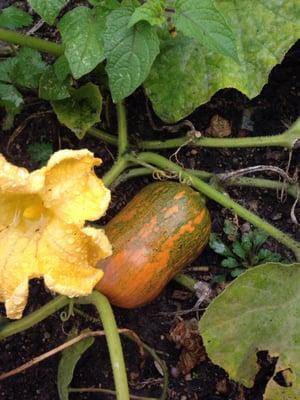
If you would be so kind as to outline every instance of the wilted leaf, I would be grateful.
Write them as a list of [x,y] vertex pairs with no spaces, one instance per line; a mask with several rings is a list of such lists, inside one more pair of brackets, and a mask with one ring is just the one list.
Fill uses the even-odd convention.
[[55,20],[59,13],[62,7],[66,4],[67,0],[28,0],[28,2],[33,9],[42,17],[44,21],[51,25],[54,24]]
[[45,72],[41,76],[39,84],[39,97],[48,100],[61,100],[70,97],[69,89],[70,87],[69,83],[67,80],[63,82],[58,79],[53,67],[49,66]]
[[147,21],[151,25],[161,25],[166,21],[164,8],[165,6],[165,0],[151,0],[153,1],[148,1],[139,7],[135,9],[135,10],[130,18],[128,26],[130,27],[134,25],[140,21]]
[[70,68],[74,77],[77,79],[93,70],[104,58],[103,33],[105,25],[105,18],[108,11],[104,12],[103,8],[97,7],[93,10],[83,6],[79,6],[65,14],[59,23],[59,27],[65,49],[65,55],[68,60]]
[[104,35],[105,51],[107,62],[106,70],[109,77],[109,84],[114,102],[117,102],[128,96],[145,80],[148,75],[153,62],[159,51],[159,40],[155,28],[143,21],[130,28],[128,26],[133,10],[129,8],[121,8],[111,12],[107,18],[106,30]]
[[19,8],[18,8],[14,6],[10,6],[0,11],[0,27],[2,28],[6,28],[13,29],[20,28],[26,26],[31,25],[32,21],[32,17],[27,13]]
[[238,62],[237,52],[234,34],[233,33],[222,15],[215,6],[213,0],[175,0],[175,23],[176,29],[184,33],[184,35],[194,38],[200,42],[204,46],[217,51],[224,56],[231,57],[234,61]]
[[176,325],[171,328],[170,333],[170,337],[172,341],[181,347],[181,352],[179,360],[177,367],[179,373],[185,375],[191,372],[192,369],[202,361],[206,360],[206,355],[202,340],[199,334],[198,329],[198,320],[194,318],[189,320],[181,320],[177,321]]
[[215,4],[224,17],[237,39],[237,49],[240,65],[233,60],[203,46],[198,41],[187,38],[179,34],[174,38],[165,39],[161,46],[161,52],[155,61],[145,85],[146,91],[152,103],[155,112],[162,120],[172,123],[187,116],[199,106],[207,101],[219,90],[225,88],[235,88],[239,90],[250,98],[257,96],[266,82],[271,69],[277,64],[281,62],[285,54],[300,36],[300,4],[298,0],[279,2],[275,0],[264,0],[255,3],[255,12],[253,12],[253,0],[242,0],[235,2],[224,0],[218,0]]
[[268,400],[294,400],[299,399],[300,389],[300,367],[299,348],[300,326],[300,263],[287,265],[275,263],[269,263],[249,269],[230,284],[208,307],[200,321],[200,330],[209,358],[228,372],[231,378],[249,387],[253,386],[254,379],[259,369],[256,355],[258,351],[268,351],[271,357],[278,357],[276,372],[289,367],[292,371],[294,380],[292,388],[277,388],[278,396],[268,397]]
[[100,121],[100,117],[102,106],[102,97],[99,88],[95,85],[91,83],[88,83],[78,89],[72,89],[70,92],[71,97],[60,101],[53,101],[51,104],[60,122],[72,130],[79,139],[83,138],[88,129],[96,123]]
[[[73,374],[76,366],[82,355],[94,342],[95,338],[93,337],[87,337],[78,342],[72,346],[68,347],[62,352],[62,356],[58,366],[57,381],[57,385],[59,397],[60,400],[69,400],[69,393],[68,389],[71,382],[73,378]],[[76,336],[73,331],[72,335],[68,335],[68,340],[69,340]]]

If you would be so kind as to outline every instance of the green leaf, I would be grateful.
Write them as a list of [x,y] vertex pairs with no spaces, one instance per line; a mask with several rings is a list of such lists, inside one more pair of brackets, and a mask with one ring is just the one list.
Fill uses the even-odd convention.
[[100,121],[100,116],[102,105],[102,97],[98,87],[92,83],[88,83],[78,89],[70,91],[71,97],[67,99],[51,102],[52,106],[60,122],[72,130],[79,139],[83,138],[88,129],[92,127],[96,123]]
[[248,270],[236,279],[209,305],[200,321],[200,330],[207,353],[212,362],[219,365],[226,370],[231,378],[249,387],[253,385],[255,377],[259,369],[256,355],[258,351],[268,351],[271,357],[278,357],[276,372],[285,368],[289,368],[293,371],[294,381],[292,387],[278,389],[282,397],[269,397],[270,400],[295,400],[299,398],[300,388],[300,360],[299,355],[300,321],[300,263],[287,265],[272,263],[268,263]]
[[177,30],[181,31],[186,36],[194,38],[209,49],[218,51],[222,55],[229,57],[238,62],[238,58],[234,34],[226,22],[223,16],[217,9],[212,0],[176,0],[175,5],[175,9],[176,9],[174,22]]
[[20,110],[23,103],[23,99],[22,96],[14,86],[9,84],[0,83],[0,106],[4,106],[6,110],[14,115],[18,113]]
[[157,25],[159,26],[165,23],[166,20],[165,15],[165,0],[149,0],[135,10],[130,18],[129,22],[128,27],[131,27],[140,21],[147,21],[151,26]]
[[70,87],[68,80],[62,82],[58,79],[52,66],[49,66],[47,70],[43,73],[40,79],[39,86],[39,97],[48,100],[61,100],[70,97],[69,89]]
[[105,53],[107,57],[107,64],[106,68],[109,78],[109,84],[114,102],[118,102],[132,93],[145,80],[148,75],[153,62],[159,51],[159,40],[155,28],[151,27],[148,23],[142,21],[133,27],[129,28],[128,25],[132,13],[132,9],[126,8],[121,8],[111,12],[107,18],[107,24],[104,36],[105,49]]
[[233,253],[239,257],[244,261],[247,255],[244,249],[239,241],[235,241],[232,246]]
[[[83,353],[94,343],[94,337],[87,337],[78,342],[72,346],[67,348],[62,352],[62,356],[58,366],[57,383],[58,392],[60,400],[69,400],[69,393],[68,389],[73,377],[74,370]],[[72,334],[72,336],[68,336],[68,339],[70,339],[76,335]]]
[[55,61],[53,65],[55,74],[56,74],[56,77],[62,82],[66,79],[68,75],[71,75],[71,72],[67,58],[63,55],[62,55]]
[[27,150],[28,153],[31,159],[32,160],[38,162],[40,166],[45,166],[50,157],[53,153],[53,147],[51,143],[45,142],[41,142],[43,143],[33,143],[28,145]]
[[268,238],[268,234],[261,230],[257,229],[253,231],[253,244],[256,249],[258,249],[266,242]]
[[0,81],[10,83],[12,82],[11,77],[12,74],[15,66],[17,62],[17,57],[12,57],[0,62]]
[[243,233],[241,239],[241,244],[244,250],[248,253],[252,250],[253,244],[253,233],[252,231],[248,233]]
[[17,61],[11,74],[11,79],[14,84],[28,88],[34,89],[38,88],[39,84],[39,79],[42,74],[47,68],[47,66],[42,59],[41,54],[36,50],[28,48],[21,48],[16,57]]
[[231,256],[232,254],[232,252],[230,250],[223,242],[219,237],[217,234],[213,233],[210,235],[210,239],[209,244],[210,248],[214,250],[214,252],[220,255],[227,256]]
[[45,21],[50,25],[54,24],[55,20],[63,6],[67,3],[67,0],[28,0],[28,2],[32,8],[36,11],[36,13],[40,15],[44,21]]
[[145,85],[146,92],[150,98],[155,112],[165,122],[173,123],[187,116],[202,104],[206,103],[218,90],[226,88],[235,88],[250,98],[256,97],[267,82],[269,73],[274,66],[281,62],[286,52],[300,38],[300,1],[294,0],[280,2],[276,0],[260,1],[255,3],[255,12],[253,12],[253,0],[241,0],[237,2],[225,0],[217,0],[216,5],[231,28],[236,39],[238,55],[241,64],[238,64],[231,59],[205,47],[195,40],[184,37],[180,33],[174,38],[168,38],[163,41],[160,54],[155,61]]
[[230,271],[230,275],[234,278],[235,278],[243,273],[246,270],[243,268],[234,268],[234,269]]
[[105,20],[106,16],[109,11],[99,7],[92,10],[86,7],[80,6],[70,11],[64,15],[59,24],[59,27],[65,49],[65,55],[68,61],[71,70],[74,77],[77,79],[93,70],[104,58],[103,32],[105,27]]
[[277,262],[282,261],[282,258],[280,254],[270,251],[272,250],[266,249],[260,249],[257,254],[257,257],[260,262],[260,263],[264,262]]
[[0,26],[1,28],[5,28],[14,29],[23,27],[28,26],[32,24],[32,18],[29,14],[22,10],[14,6],[10,6],[0,11]]
[[238,229],[236,225],[229,220],[226,219],[224,222],[223,232],[225,233],[229,240],[234,241],[236,240],[238,233]]
[[109,10],[113,10],[119,7],[120,5],[121,4],[117,1],[119,0],[89,0],[89,3],[94,6],[100,6]]
[[221,262],[221,265],[226,268],[230,268],[231,269],[236,268],[240,266],[239,262],[234,258],[233,257],[229,257],[225,259]]

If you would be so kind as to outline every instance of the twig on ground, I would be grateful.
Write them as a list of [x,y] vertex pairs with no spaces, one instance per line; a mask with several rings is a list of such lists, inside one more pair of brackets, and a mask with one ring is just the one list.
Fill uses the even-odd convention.
[[[10,371],[0,374],[0,381],[8,378],[18,374],[49,358],[58,353],[80,341],[85,338],[90,337],[104,336],[106,334],[102,329],[97,331],[93,331],[83,332],[79,335],[72,339],[58,346],[51,350],[36,357],[16,368]],[[132,331],[128,329],[118,329],[119,333],[125,333],[129,336],[136,342],[140,343],[140,352],[143,347],[142,343],[138,336]]]

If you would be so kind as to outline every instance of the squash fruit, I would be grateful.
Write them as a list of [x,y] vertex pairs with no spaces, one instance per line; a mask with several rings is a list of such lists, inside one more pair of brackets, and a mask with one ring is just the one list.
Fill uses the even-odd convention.
[[96,266],[104,270],[104,276],[96,286],[96,289],[108,297],[112,304],[125,308],[134,308],[152,301],[179,270],[191,263],[201,252],[209,240],[211,225],[209,212],[205,205],[204,197],[190,187],[176,182],[166,181],[151,184],[142,189],[105,227],[105,232],[113,246],[113,255],[99,262]]

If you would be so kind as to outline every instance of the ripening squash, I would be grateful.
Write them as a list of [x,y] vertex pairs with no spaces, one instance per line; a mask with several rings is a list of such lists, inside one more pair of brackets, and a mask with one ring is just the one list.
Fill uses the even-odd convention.
[[107,296],[113,305],[126,308],[133,308],[144,305],[155,298],[176,273],[189,264],[199,255],[209,240],[211,225],[209,212],[205,205],[205,201],[202,195],[186,185],[169,181],[150,184],[140,191],[105,227],[105,231],[113,246],[113,255],[99,262],[97,266],[104,271],[104,275],[95,288]]

